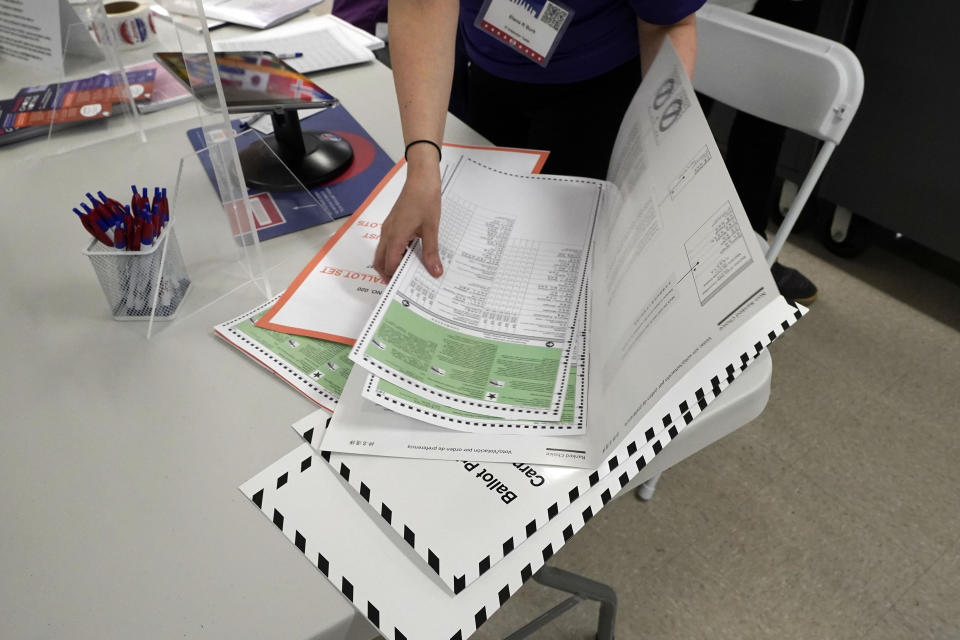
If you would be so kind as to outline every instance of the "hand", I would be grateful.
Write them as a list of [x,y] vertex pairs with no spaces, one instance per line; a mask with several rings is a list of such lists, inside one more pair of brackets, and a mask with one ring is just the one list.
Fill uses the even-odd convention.
[[439,277],[443,272],[438,249],[438,233],[441,210],[440,177],[435,160],[433,166],[424,170],[408,165],[407,178],[401,193],[381,228],[381,234],[372,267],[387,281],[392,277],[400,262],[408,245],[419,236],[422,243],[422,259],[427,271],[435,277]]

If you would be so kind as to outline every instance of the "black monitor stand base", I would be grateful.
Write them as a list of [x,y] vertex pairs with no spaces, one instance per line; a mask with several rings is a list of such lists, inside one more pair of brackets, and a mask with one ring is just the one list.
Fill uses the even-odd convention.
[[353,159],[353,149],[347,141],[337,134],[320,131],[302,132],[297,110],[276,109],[271,114],[275,133],[255,142],[238,153],[246,183],[249,188],[267,191],[295,191],[304,187],[309,188],[320,185],[337,177],[348,169]]

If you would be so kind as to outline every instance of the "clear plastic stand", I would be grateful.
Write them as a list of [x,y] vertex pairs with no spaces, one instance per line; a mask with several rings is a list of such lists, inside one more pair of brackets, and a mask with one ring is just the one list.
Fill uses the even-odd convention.
[[147,141],[140,118],[140,114],[135,104],[136,95],[128,81],[127,75],[124,71],[124,65],[119,52],[119,45],[118,36],[114,29],[109,24],[103,0],[88,1],[87,4],[92,28],[98,36],[110,70],[111,86],[118,88],[128,112],[142,142]]
[[[56,82],[56,104],[61,104],[68,90],[70,81],[94,78],[98,80],[84,82],[84,90],[99,93],[102,100],[97,104],[85,105],[67,118],[53,111],[47,130],[48,145],[54,153],[62,153],[95,139],[136,135],[144,144],[148,140],[136,102],[147,98],[144,85],[129,82],[124,67],[149,58],[148,50],[125,50],[121,47],[116,32],[108,26],[103,0],[89,0],[71,6],[76,12],[76,18],[64,25],[63,60]],[[89,135],[94,129],[99,135],[95,138]],[[159,46],[159,39],[153,38],[152,42]]]
[[[147,338],[169,331],[217,303],[227,299],[225,318],[263,303],[294,277],[331,233],[327,225],[315,226],[283,235],[273,234],[265,253],[257,229],[263,229],[264,203],[270,204],[272,195],[264,193],[251,197],[243,176],[238,149],[260,146],[288,171],[294,183],[298,182],[283,160],[264,142],[263,134],[251,128],[236,131],[225,102],[208,32],[173,27],[162,50],[172,50],[172,32],[193,70],[216,83],[218,100],[215,108],[202,107],[194,100],[196,118],[156,120],[152,114],[141,117],[134,105],[136,88],[120,82],[126,92],[125,107],[99,123],[75,127],[65,122],[52,125],[43,157],[36,161],[38,173],[57,177],[58,187],[40,198],[46,208],[66,214],[90,193],[101,191],[120,202],[130,202],[130,187],[167,187],[171,218],[176,218],[176,232],[141,256],[131,257],[98,243],[76,248],[93,266],[108,302],[108,318],[147,320],[143,323],[124,323],[133,330],[144,327]],[[316,225],[334,219],[335,213],[326,201],[301,184],[298,197]],[[126,79],[122,69],[149,56],[150,48],[133,51],[104,51],[114,73]],[[89,32],[103,8],[103,0],[90,0],[85,24],[72,25],[76,38],[90,38]],[[195,0],[201,23],[206,24],[200,0]],[[135,307],[129,304],[130,291],[137,291]],[[144,122],[166,122],[158,126],[144,127]],[[186,135],[190,130],[198,130],[202,137]],[[128,276],[137,275],[132,285]]]
[[249,280],[259,288],[267,300],[273,295],[270,283],[264,275],[263,261],[253,207],[248,197],[218,68],[203,6],[202,0],[194,0],[197,16],[202,26],[199,33],[180,28],[175,29],[191,83],[199,90],[202,82],[205,86],[209,81],[215,87],[217,98],[217,108],[202,107],[199,101],[195,101],[197,116],[206,145],[202,153],[206,153],[213,172],[217,191],[232,232],[237,239],[238,264],[244,269]]

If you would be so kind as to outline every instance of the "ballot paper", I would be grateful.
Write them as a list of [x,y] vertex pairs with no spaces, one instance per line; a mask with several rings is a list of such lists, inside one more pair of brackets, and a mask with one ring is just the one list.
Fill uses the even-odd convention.
[[[308,442],[245,484],[240,489],[386,638],[466,639],[673,440],[775,340],[806,313],[777,294],[735,194],[672,46],[667,42],[651,68],[624,121],[609,175],[628,214],[618,211],[596,220],[590,262],[590,286],[585,327],[588,376],[586,433],[567,437],[458,433],[386,410],[361,397],[367,373],[354,366],[333,416],[320,409],[293,426]],[[562,448],[579,457],[579,469],[558,469]],[[447,461],[403,459],[431,457]],[[545,455],[552,444],[556,458]]]
[[[248,356],[314,402],[330,411],[334,410],[353,365],[349,358],[349,346],[328,340],[278,332],[257,326],[256,321],[277,301],[277,297],[213,328],[216,335]],[[457,412],[409,393],[384,381],[368,375],[364,395],[374,402],[394,411],[422,419],[429,417],[435,423],[455,430],[472,432],[527,433],[534,431],[548,431],[555,435],[569,435],[583,431],[583,400],[586,382],[576,367],[571,367],[570,377],[561,422],[513,421],[466,412]],[[577,342],[576,353],[581,362],[579,371],[584,371],[582,340]]]
[[[406,164],[402,160],[386,176],[367,199],[328,241],[286,289],[278,302],[257,322],[258,326],[272,330],[324,339],[352,345],[369,317],[383,290],[384,282],[374,270],[371,263],[379,238],[379,228],[388,215],[402,188],[406,177]],[[546,159],[546,152],[539,151],[455,145],[443,144],[442,175],[448,174],[452,166],[465,156],[506,171],[524,173],[539,171]],[[316,313],[317,308],[337,309],[337,313]]]
[[[496,417],[451,408],[398,386],[373,374],[368,375],[363,388],[363,397],[387,409],[430,424],[451,429],[473,433],[521,434],[546,433],[553,435],[574,435],[584,430],[584,401],[586,394],[586,380],[587,360],[583,342],[585,331],[582,321],[576,333],[571,361],[579,363],[570,367],[560,420],[556,422]],[[586,299],[584,295],[580,319],[585,315]]]
[[233,319],[215,326],[215,334],[266,368],[314,402],[331,411],[339,398],[353,364],[349,359],[349,347],[343,344],[310,337],[286,334],[259,327],[254,323],[277,301],[279,296]]
[[353,30],[342,27],[342,21],[336,20],[331,16],[318,16],[310,19],[291,22],[268,30],[237,38],[225,39],[214,43],[214,48],[219,51],[265,51],[281,54],[302,54],[283,61],[300,73],[306,73],[367,62],[374,60],[373,51],[358,38]]
[[[436,368],[473,382],[505,381],[504,388],[486,387],[483,392],[507,395],[510,384],[542,392],[547,383],[566,380],[566,370],[557,365],[557,378],[534,357],[512,367],[527,377],[506,378],[473,352],[481,350],[469,324],[451,315],[435,320],[436,329],[418,327],[409,318],[418,310],[417,323],[426,323],[421,307],[431,296],[417,254],[409,252],[350,354],[357,366],[351,373],[323,444],[330,451],[404,457],[566,465],[601,470],[611,456],[621,456],[629,434],[639,428],[651,436],[691,417],[690,406],[708,403],[730,366],[737,367],[768,342],[770,333],[793,322],[799,310],[786,303],[779,294],[689,82],[672,47],[667,45],[656,59],[628,109],[617,138],[607,182],[585,180],[580,185],[559,177],[521,175],[489,170],[472,161],[459,162],[456,172],[464,171],[462,184],[455,173],[444,190],[444,203],[477,210],[485,224],[476,235],[497,247],[484,254],[474,280],[464,277],[451,297],[469,312],[482,316],[486,308],[475,292],[495,283],[513,242],[508,221],[522,214],[536,219],[536,210],[528,207],[538,190],[548,192],[558,184],[582,194],[548,202],[558,215],[545,223],[544,238],[558,239],[569,203],[582,203],[576,229],[583,234],[586,220],[593,224],[589,258],[589,303],[585,318],[586,370],[585,429],[563,441],[545,435],[447,434],[419,420],[380,409],[362,397],[366,380],[359,366],[422,397],[453,407],[447,393],[436,392],[441,374],[411,375],[412,364]],[[508,208],[491,219],[485,208],[493,197]],[[667,412],[652,411],[668,393],[678,398]],[[567,317],[554,313],[543,325],[566,329]],[[403,347],[393,362],[382,356],[398,343]],[[503,333],[519,343],[536,332]],[[434,356],[438,353],[458,365],[448,368]],[[528,238],[520,234],[517,244],[522,247]],[[517,209],[508,207],[515,192]],[[476,302],[455,299],[457,293]],[[485,402],[481,413],[493,413]],[[700,378],[687,377],[695,369]]]
[[407,252],[351,352],[351,359],[358,365],[396,385],[450,407],[509,418],[560,419],[583,288],[588,254],[596,211],[606,205],[603,182],[581,178],[511,174],[463,158],[443,189],[439,250],[445,271],[436,279],[426,270],[417,251]]

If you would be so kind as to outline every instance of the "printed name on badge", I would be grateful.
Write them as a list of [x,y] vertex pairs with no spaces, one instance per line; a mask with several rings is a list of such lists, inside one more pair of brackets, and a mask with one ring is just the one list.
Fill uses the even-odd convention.
[[475,26],[543,67],[547,66],[551,57],[573,16],[573,10],[561,4],[547,0],[486,0],[478,14]]

